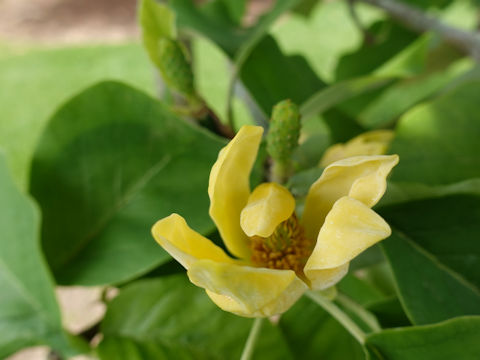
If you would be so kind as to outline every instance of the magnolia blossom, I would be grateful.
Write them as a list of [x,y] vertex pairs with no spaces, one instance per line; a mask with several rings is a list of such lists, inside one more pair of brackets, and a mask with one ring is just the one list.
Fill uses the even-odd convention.
[[350,157],[364,155],[382,155],[386,153],[388,147],[393,139],[394,135],[394,131],[385,129],[383,130],[376,130],[363,133],[353,138],[345,143],[338,143],[328,148],[320,161],[320,166],[325,167],[335,162],[336,161]]
[[210,215],[217,227],[227,249],[234,257],[230,256],[221,248],[190,228],[180,215],[174,214],[160,220],[153,226],[152,233],[158,243],[187,269],[188,277],[192,283],[205,289],[211,300],[224,310],[246,317],[266,317],[282,313],[289,309],[307,289],[325,289],[337,283],[348,271],[349,262],[364,250],[391,234],[390,226],[370,208],[377,203],[386,190],[386,177],[398,161],[398,155],[357,156],[334,162],[325,169],[322,175],[310,188],[301,217],[296,214],[295,199],[286,188],[276,183],[263,183],[250,191],[249,179],[262,137],[263,128],[255,126],[244,126],[230,143],[220,151],[218,158],[211,171],[208,190],[210,201]]

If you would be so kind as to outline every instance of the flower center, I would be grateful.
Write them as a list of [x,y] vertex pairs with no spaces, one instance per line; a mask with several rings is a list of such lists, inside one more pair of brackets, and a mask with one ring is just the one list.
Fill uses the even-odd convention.
[[300,224],[294,212],[291,217],[279,224],[273,233],[267,238],[256,236],[251,237],[251,244],[252,255],[251,260],[257,266],[275,269],[294,270],[298,276],[304,278],[303,269],[307,261],[313,250],[314,242],[306,238],[304,229]]

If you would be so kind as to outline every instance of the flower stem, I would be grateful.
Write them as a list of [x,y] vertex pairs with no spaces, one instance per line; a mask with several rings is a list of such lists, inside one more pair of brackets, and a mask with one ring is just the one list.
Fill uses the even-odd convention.
[[376,318],[368,311],[360,305],[346,296],[342,294],[338,294],[336,298],[340,304],[357,315],[373,332],[381,331],[381,328]]
[[308,291],[306,294],[308,297],[320,306],[340,323],[360,344],[364,344],[365,342],[366,335],[349,316],[346,315],[337,305],[320,294],[316,292],[312,291]]
[[241,356],[240,360],[249,360],[252,356],[255,345],[259,336],[263,320],[263,318],[255,318],[244,348]]
[[272,163],[270,171],[270,180],[274,182],[276,182],[280,184],[285,184],[287,181],[289,177],[290,173],[290,165],[288,162],[284,162],[276,161],[272,159]]

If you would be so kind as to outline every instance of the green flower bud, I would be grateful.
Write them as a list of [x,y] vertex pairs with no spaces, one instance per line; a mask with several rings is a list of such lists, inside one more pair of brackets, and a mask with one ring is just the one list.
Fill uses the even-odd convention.
[[289,163],[292,154],[294,150],[298,145],[298,138],[299,140],[301,126],[300,121],[300,116],[298,108],[294,103],[289,100],[284,100],[274,106],[269,130],[267,137],[267,150],[270,156],[276,161],[283,163]]
[[158,60],[159,69],[166,84],[170,88],[177,91],[183,95],[190,99],[196,99],[196,93],[194,88],[193,73],[190,64],[187,60],[185,51],[177,41],[164,37],[159,40],[158,47]]

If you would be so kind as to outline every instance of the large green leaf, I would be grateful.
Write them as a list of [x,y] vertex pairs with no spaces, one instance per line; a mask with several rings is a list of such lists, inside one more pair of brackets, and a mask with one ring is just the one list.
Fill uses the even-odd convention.
[[201,232],[207,232],[214,228],[208,216],[208,198],[206,189],[210,169],[223,142],[209,134],[173,115],[161,103],[134,89],[119,83],[105,82],[88,89],[66,103],[51,120],[35,153],[32,170],[31,191],[38,200],[44,215],[42,236],[43,246],[49,263],[58,281],[63,284],[100,284],[117,283],[140,275],[170,258],[153,240],[149,230],[155,221],[174,212],[182,214],[193,228]]
[[28,188],[28,183],[31,157],[39,137],[49,118],[59,104],[65,102],[73,95],[87,86],[104,79],[124,81],[152,94],[155,94],[155,83],[152,70],[147,57],[138,44],[126,44],[122,45],[94,46],[54,49],[30,49],[24,53],[0,58],[0,146],[4,148],[9,165],[16,180],[23,188]]
[[367,130],[363,127],[357,122],[355,117],[348,114],[345,111],[334,108],[325,112],[322,116],[326,124],[330,131],[330,135],[332,143],[336,143],[345,142]]
[[[270,32],[278,42],[282,50],[288,55],[298,54],[304,57],[320,77],[331,84],[335,79],[335,69],[340,58],[347,52],[352,51],[363,43],[364,39],[349,11],[349,3],[342,1],[316,1],[308,17],[292,14],[272,28]],[[378,19],[381,13],[371,6],[358,2],[354,5],[358,15],[365,26]]]
[[295,359],[317,359],[342,360],[347,359],[356,360],[364,359],[362,347],[358,343],[341,325],[320,307],[315,303],[303,296],[289,311],[282,315],[279,325],[290,349],[295,355]]
[[67,337],[62,328],[60,314],[54,292],[54,285],[42,255],[38,237],[39,233],[40,217],[38,210],[31,201],[18,191],[9,174],[4,156],[0,152],[0,227],[1,231],[0,240],[0,358],[5,358],[10,354],[24,347],[42,344],[46,344],[65,354],[70,354],[74,353]]
[[365,281],[357,277],[350,273],[341,280],[337,285],[337,289],[348,296],[357,303],[365,306],[370,303],[379,301],[385,298],[385,295],[379,289]]
[[477,240],[480,233],[480,197],[475,195],[451,195],[445,197],[417,200],[401,204],[383,207],[378,210],[394,229],[393,237],[385,241],[382,246],[391,265],[398,286],[399,296],[407,313],[414,324],[425,324],[441,321],[455,316],[480,314],[480,244]]
[[[135,360],[152,359],[190,359],[194,360],[213,359],[239,359],[253,320],[239,317],[221,310],[209,299],[205,292],[187,281],[185,274],[147,280],[132,284],[121,291],[120,295],[110,304],[101,328],[104,337],[98,349],[99,357],[106,360],[115,359]],[[282,336],[278,328],[264,320],[258,342],[255,348],[253,359],[290,359],[294,358],[282,340]]]
[[369,303],[366,307],[368,311],[369,311],[375,315],[382,327],[386,328],[391,327],[409,326],[411,323],[407,317],[397,296],[393,296],[378,301]]
[[466,70],[470,66],[467,61],[455,64],[446,71],[437,72],[412,79],[408,79],[397,83],[390,87],[371,103],[359,114],[358,119],[359,123],[369,128],[383,127],[391,124],[402,114],[418,103],[436,94],[455,77]]
[[393,78],[370,76],[343,81],[330,86],[317,92],[302,104],[300,108],[300,111],[303,117],[307,118],[316,115],[359,95],[363,94],[382,87],[392,82]]
[[396,181],[424,182],[431,185],[448,184],[480,176],[480,143],[477,138],[480,131],[480,122],[477,117],[480,112],[480,103],[477,95],[480,90],[480,81],[477,80],[460,86],[429,103],[416,107],[403,116],[398,125],[395,138],[389,152],[399,154],[401,159],[392,177]]
[[427,33],[419,37],[403,50],[397,53],[389,60],[374,71],[375,75],[409,77],[421,74],[426,72],[428,63],[427,60],[428,53],[430,49],[431,43],[435,40],[432,34]]
[[254,49],[244,64],[241,70],[241,78],[250,93],[265,114],[270,115],[272,107],[278,102],[287,98],[298,104],[302,103],[319,90],[324,87],[324,83],[316,75],[304,58],[300,56],[285,56],[274,39],[270,36],[266,36]]
[[388,181],[388,190],[377,206],[381,207],[389,205],[404,203],[415,200],[439,198],[451,195],[467,194],[474,195],[480,195],[480,178],[474,178],[455,183],[446,185],[437,185],[433,186],[420,183]]
[[400,54],[417,38],[417,34],[389,20],[384,20],[372,24],[367,30],[372,39],[363,43],[354,51],[343,56],[339,61],[336,70],[336,80],[342,80],[354,77],[364,76],[373,72],[398,54]]
[[369,336],[366,343],[370,354],[369,359],[387,360],[449,360],[453,359],[470,360],[475,360],[480,358],[480,344],[479,340],[480,326],[480,317],[476,316],[471,316],[452,319],[439,324],[422,326],[410,327],[387,330]]
[[335,76],[337,80],[342,80],[354,77],[364,76],[370,74],[406,49],[410,44],[414,42],[418,35],[411,31],[389,20],[383,20],[372,24],[367,30],[373,40],[364,42],[355,51],[345,55],[339,60]]

